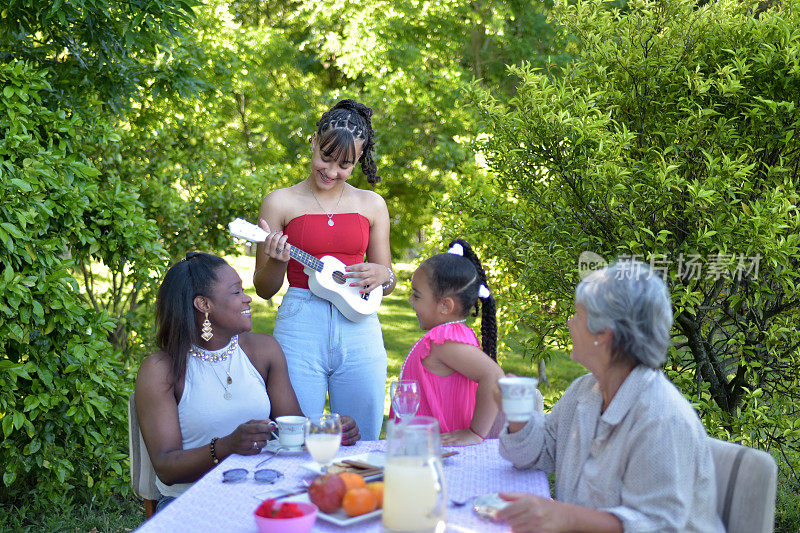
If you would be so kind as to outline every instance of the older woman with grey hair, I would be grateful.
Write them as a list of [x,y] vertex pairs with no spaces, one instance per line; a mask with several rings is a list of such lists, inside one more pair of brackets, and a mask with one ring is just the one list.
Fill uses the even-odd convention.
[[496,517],[510,524],[513,531],[720,532],[725,530],[717,515],[714,465],[706,433],[693,408],[661,371],[669,345],[672,314],[670,299],[665,283],[640,261],[623,261],[594,272],[582,280],[576,289],[575,312],[568,323],[573,345],[571,357],[591,372],[575,380],[548,414],[534,413],[528,422],[511,422],[500,436],[500,454],[519,468],[534,468],[555,474],[556,502],[521,493],[500,493],[509,503]]

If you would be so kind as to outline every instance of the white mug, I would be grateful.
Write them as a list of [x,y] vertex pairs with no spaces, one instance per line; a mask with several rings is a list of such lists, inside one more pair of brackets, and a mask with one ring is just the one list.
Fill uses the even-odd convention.
[[277,428],[277,435],[274,431],[272,434],[278,441],[280,446],[291,447],[303,446],[305,440],[304,427],[306,421],[306,417],[300,416],[282,416],[276,418],[274,424]]
[[502,409],[508,421],[513,422],[527,422],[535,410],[536,390],[538,383],[538,379],[529,377],[509,376],[498,379],[498,383],[502,396]]

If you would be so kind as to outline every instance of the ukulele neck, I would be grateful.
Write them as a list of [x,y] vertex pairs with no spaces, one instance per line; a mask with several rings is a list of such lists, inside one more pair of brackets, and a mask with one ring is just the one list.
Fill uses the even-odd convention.
[[302,250],[294,246],[290,246],[290,257],[296,260],[305,266],[319,272],[323,272],[323,265],[322,261]]

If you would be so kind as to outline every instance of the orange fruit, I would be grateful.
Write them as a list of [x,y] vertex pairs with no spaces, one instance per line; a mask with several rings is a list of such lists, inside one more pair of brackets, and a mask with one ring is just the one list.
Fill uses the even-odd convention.
[[367,484],[366,487],[372,491],[376,495],[377,501],[377,508],[382,508],[383,497],[384,491],[384,481],[375,481]]
[[378,506],[377,497],[375,492],[366,487],[356,487],[347,491],[342,501],[342,507],[348,516],[352,517],[368,513],[375,510]]
[[365,487],[366,483],[363,477],[359,474],[352,472],[342,472],[338,474],[344,483],[347,490],[360,487]]

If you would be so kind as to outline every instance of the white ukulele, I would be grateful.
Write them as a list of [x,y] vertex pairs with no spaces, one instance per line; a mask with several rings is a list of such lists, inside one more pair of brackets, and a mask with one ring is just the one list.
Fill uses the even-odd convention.
[[[360,321],[378,310],[383,296],[383,288],[379,285],[368,293],[360,293],[361,287],[350,286],[345,275],[345,264],[337,258],[330,256],[324,256],[319,259],[290,244],[289,252],[291,257],[301,263],[304,267],[304,271],[309,277],[309,287],[312,293],[329,301],[336,306],[343,315],[350,320],[356,322]],[[229,223],[229,230],[233,236],[253,242],[262,243],[266,240],[268,233],[260,227],[238,218]]]

